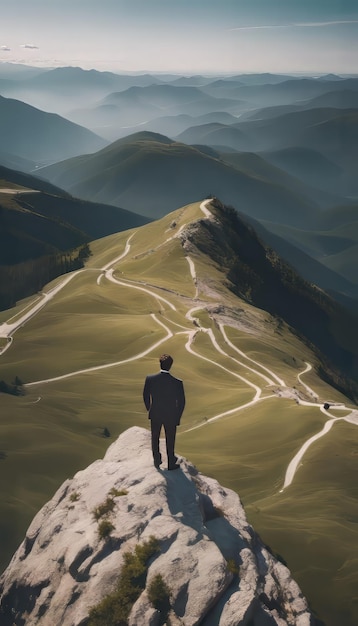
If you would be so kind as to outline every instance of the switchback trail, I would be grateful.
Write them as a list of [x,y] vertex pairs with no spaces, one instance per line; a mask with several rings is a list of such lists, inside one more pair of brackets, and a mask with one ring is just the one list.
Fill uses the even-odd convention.
[[[126,242],[123,252],[100,268],[84,268],[68,274],[51,289],[0,326],[0,338],[7,338],[7,344],[0,354],[4,353],[12,344],[14,333],[41,311],[46,304],[51,300],[79,274],[86,271],[99,272],[96,282],[99,286],[104,279],[122,287],[138,290],[151,296],[161,307],[162,319],[152,312],[150,316],[165,332],[164,336],[139,353],[122,360],[81,369],[50,378],[27,383],[25,387],[33,387],[54,382],[100,370],[119,366],[143,358],[175,335],[186,337],[185,349],[194,356],[208,362],[213,366],[223,370],[229,375],[239,380],[253,391],[253,397],[250,401],[232,408],[219,414],[214,415],[184,432],[188,432],[203,427],[207,424],[226,416],[232,415],[267,399],[281,396],[272,392],[277,385],[284,389],[284,397],[292,397],[300,404],[317,408],[329,417],[323,429],[304,443],[289,464],[287,468],[282,491],[291,484],[306,451],[317,439],[325,435],[337,420],[345,420],[358,426],[358,412],[343,405],[335,408],[351,412],[342,418],[333,416],[318,401],[318,395],[300,378],[313,368],[308,362],[305,368],[297,377],[309,396],[313,398],[312,402],[300,399],[276,373],[258,361],[253,359],[229,340],[223,323],[219,323],[218,327],[223,344],[239,355],[240,359],[236,358],[221,346],[212,329],[204,327],[193,313],[206,308],[206,303],[197,304],[198,295],[197,274],[194,261],[186,254],[186,259],[189,265],[189,270],[195,289],[195,294],[192,299],[193,306],[186,312],[184,323],[179,324],[164,317],[165,310],[177,311],[176,307],[169,297],[165,298],[157,293],[155,286],[143,286],[143,283],[126,279],[119,280],[114,275],[114,266],[127,256],[131,248],[131,240],[136,233],[132,233]],[[201,333],[206,334],[215,350],[228,365],[223,365],[194,349],[196,337]],[[264,394],[264,388],[235,371],[233,366],[238,366],[257,378],[268,391]],[[210,200],[201,202],[200,208],[208,220],[213,218],[207,206]],[[177,233],[164,241],[166,243],[178,235],[184,229],[183,225]],[[179,296],[169,288],[166,292],[174,296]],[[173,326],[179,329],[175,331],[171,330]]]

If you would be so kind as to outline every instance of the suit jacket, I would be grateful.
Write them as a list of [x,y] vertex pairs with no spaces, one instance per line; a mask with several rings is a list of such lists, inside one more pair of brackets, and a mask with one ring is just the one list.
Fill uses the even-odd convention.
[[147,376],[145,382],[143,392],[143,398],[146,408],[149,413],[148,418],[165,423],[179,425],[180,421],[185,405],[185,397],[183,383],[181,380],[176,378],[169,373],[160,372],[156,374]]

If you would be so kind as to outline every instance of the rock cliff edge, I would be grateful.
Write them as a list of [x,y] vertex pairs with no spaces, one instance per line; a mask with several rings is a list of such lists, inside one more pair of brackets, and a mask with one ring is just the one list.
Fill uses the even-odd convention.
[[[306,601],[288,569],[271,554],[247,521],[243,507],[237,494],[222,487],[216,480],[203,476],[187,459],[182,459],[178,471],[155,470],[152,461],[149,431],[134,426],[123,433],[109,448],[103,459],[96,461],[62,485],[51,500],[35,516],[23,541],[0,579],[0,623],[4,626],[84,626],[89,623],[89,610],[117,587],[127,554],[154,536],[159,549],[148,561],[144,586],[130,610],[128,621],[129,626],[156,626],[162,624],[193,626],[308,626],[314,624]],[[170,607],[164,621],[161,610],[153,606],[148,589],[159,573],[168,590]]]

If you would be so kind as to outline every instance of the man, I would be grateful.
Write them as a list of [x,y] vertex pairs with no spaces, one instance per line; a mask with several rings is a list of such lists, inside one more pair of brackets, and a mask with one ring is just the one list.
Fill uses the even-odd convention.
[[159,357],[160,367],[160,372],[156,374],[147,376],[145,382],[143,392],[143,398],[151,424],[152,448],[153,458],[155,467],[158,469],[162,462],[159,446],[159,439],[162,426],[164,426],[165,431],[167,455],[168,459],[168,470],[177,470],[180,466],[176,463],[177,459],[174,452],[176,433],[176,429],[179,424],[185,405],[185,397],[183,383],[181,380],[172,376],[169,371],[173,363],[172,357],[166,353]]

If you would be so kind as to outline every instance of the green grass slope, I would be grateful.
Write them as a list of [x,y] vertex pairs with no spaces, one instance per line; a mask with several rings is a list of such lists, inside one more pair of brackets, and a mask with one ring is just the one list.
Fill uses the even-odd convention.
[[[66,478],[103,454],[110,442],[131,425],[149,426],[142,399],[143,382],[147,373],[158,371],[158,356],[165,351],[174,355],[173,373],[184,380],[187,404],[177,439],[177,452],[191,459],[203,471],[240,493],[250,521],[275,553],[282,555],[314,609],[327,626],[354,626],[357,622],[357,510],[356,475],[357,467],[355,405],[317,375],[318,358],[283,321],[234,294],[228,287],[221,262],[197,244],[198,232],[202,231],[201,244],[206,243],[207,221],[197,202],[181,208],[150,224],[99,239],[90,244],[92,255],[81,272],[73,274],[66,284],[60,276],[43,291],[58,287],[59,291],[30,319],[25,318],[42,296],[27,300],[13,310],[0,313],[0,349],[7,346],[5,324],[15,324],[12,344],[0,354],[0,378],[10,382],[17,375],[27,383],[23,397],[1,394],[0,439],[0,481],[2,497],[0,503],[1,565],[5,566],[34,514]],[[336,419],[331,430],[311,445],[303,456],[292,482],[282,492],[287,468],[300,448],[332,419]],[[346,408],[334,409],[324,413],[322,402],[344,403]]]
[[0,167],[0,309],[9,308],[18,300],[36,292],[54,277],[81,266],[83,255],[87,254],[84,244],[92,239],[123,230],[146,223],[147,219],[139,215],[119,208],[77,199],[48,183],[32,176]]
[[94,238],[100,237],[146,223],[147,219],[132,212],[126,211],[121,208],[77,199],[46,181],[30,175],[0,166],[0,264],[10,265],[56,252],[68,250]]
[[47,179],[79,197],[109,203],[156,218],[195,199],[199,199],[211,193],[236,206],[241,206],[243,211],[259,219],[268,219],[285,223],[303,223],[312,218],[317,210],[316,204],[302,193],[253,175],[199,149],[176,142],[157,134],[143,132],[121,139],[93,155],[82,156],[42,169],[41,173]]

